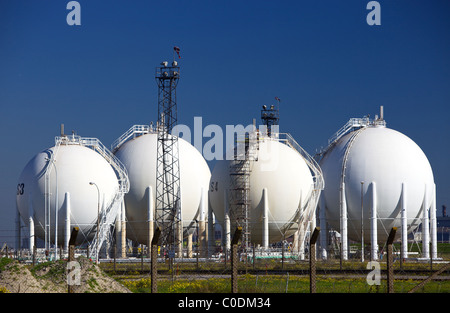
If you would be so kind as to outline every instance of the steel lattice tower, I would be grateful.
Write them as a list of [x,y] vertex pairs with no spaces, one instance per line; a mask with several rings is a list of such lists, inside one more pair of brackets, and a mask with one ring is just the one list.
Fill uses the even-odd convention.
[[157,67],[155,76],[158,86],[158,105],[157,146],[156,197],[156,225],[161,228],[160,244],[171,250],[176,250],[181,254],[182,238],[180,179],[178,137],[171,135],[171,131],[177,123],[177,112],[176,89],[177,84],[180,77],[180,69],[175,60],[170,67],[166,62],[161,63],[161,67]]

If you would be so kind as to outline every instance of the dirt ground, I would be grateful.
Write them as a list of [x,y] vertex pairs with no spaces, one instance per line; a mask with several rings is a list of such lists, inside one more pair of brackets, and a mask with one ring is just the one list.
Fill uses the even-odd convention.
[[[19,293],[68,293],[68,269],[68,263],[65,261],[53,262],[37,265],[33,267],[22,264],[16,261],[13,261],[0,269],[0,292]],[[71,281],[76,283],[72,285],[74,293],[129,293],[130,291],[118,282],[104,273],[98,266],[91,261],[85,258],[78,258],[75,266],[69,268],[74,273],[80,274],[71,276]]]

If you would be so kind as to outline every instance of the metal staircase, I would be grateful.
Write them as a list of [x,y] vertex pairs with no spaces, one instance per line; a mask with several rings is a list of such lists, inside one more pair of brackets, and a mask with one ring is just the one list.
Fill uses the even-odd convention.
[[386,126],[386,122],[383,118],[379,118],[376,116],[375,120],[371,120],[368,116],[361,118],[352,118],[344,125],[332,136],[328,139],[327,146],[319,151],[314,157],[317,161],[321,159],[330,148],[341,138],[350,132],[351,132],[360,128],[371,126]]
[[118,184],[119,186],[112,200],[106,204],[103,210],[100,214],[99,221],[100,228],[91,242],[89,248],[91,258],[95,257],[98,260],[99,251],[105,242],[111,242],[114,225],[115,220],[120,210],[121,204],[123,200],[124,194],[128,193],[130,186],[127,171],[125,167],[115,155],[110,151],[96,138],[80,138],[80,144],[84,146],[92,149],[100,154],[112,167],[118,179]]
[[[299,145],[289,133],[279,133],[279,140],[298,152],[309,168],[313,179],[313,187],[310,193],[304,198],[309,199],[304,209],[299,208],[292,222],[297,222],[299,229],[302,229],[306,231],[299,233],[299,242],[305,243],[309,233],[308,231],[311,220],[314,218],[314,214],[317,207],[321,192],[324,188],[325,185],[321,169],[317,162]],[[292,225],[292,223],[288,223],[285,225]]]
[[[55,147],[49,161],[45,174],[45,186],[46,190],[45,195],[45,201],[49,211],[50,204],[49,195],[49,178],[52,166],[49,165],[55,161],[60,145],[77,145],[89,148],[100,154],[112,167],[118,179],[118,188],[113,198],[105,205],[100,213],[99,220],[99,225],[98,233],[96,227],[93,227],[90,232],[96,231],[94,238],[89,244],[89,254],[91,258],[98,259],[98,253],[104,243],[111,238],[115,220],[120,209],[124,194],[128,192],[130,187],[127,171],[123,164],[96,138],[86,138],[75,135],[64,135],[55,137]],[[46,237],[50,238],[50,230],[49,219],[46,215]],[[96,220],[91,224],[96,225]]]
[[126,142],[130,139],[142,135],[150,133],[155,133],[155,131],[152,126],[153,125],[135,125],[131,127],[131,128],[112,143],[111,148],[112,153],[114,153]]
[[[345,192],[345,179],[348,157],[352,146],[356,138],[365,130],[370,127],[385,127],[386,125],[383,114],[383,105],[380,108],[380,116],[376,115],[374,119],[370,119],[368,115],[361,118],[352,118],[345,124],[332,136],[328,140],[327,145],[324,149],[323,147],[315,154],[314,159],[317,163],[320,163],[324,157],[338,142],[341,138],[347,135],[349,136],[348,140],[345,144],[345,147],[342,165],[340,173],[339,197],[340,217],[341,215],[340,223],[341,223],[340,227],[342,235],[340,244],[343,246],[339,249],[341,252],[341,257],[347,254],[347,241],[346,237],[347,227],[347,211],[344,198]],[[332,247],[335,251],[337,248],[336,244],[337,240],[334,235],[331,242]]]

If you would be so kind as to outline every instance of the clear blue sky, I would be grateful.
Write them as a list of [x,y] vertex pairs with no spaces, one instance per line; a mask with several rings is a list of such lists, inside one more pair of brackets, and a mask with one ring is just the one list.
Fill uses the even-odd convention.
[[182,78],[177,89],[179,123],[192,125],[194,116],[203,116],[203,125],[249,124],[255,118],[259,119],[261,104],[274,104],[276,95],[281,99],[280,114],[280,131],[289,132],[311,154],[351,117],[374,116],[383,104],[388,127],[398,130],[411,138],[424,150],[433,168],[437,190],[438,216],[442,204],[450,205],[450,111],[450,1],[381,0],[381,26],[369,26],[366,22],[368,0],[326,1],[233,1],[123,1],[81,0],[81,26],[69,26],[66,22],[68,1],[1,0],[0,5],[0,132],[1,136],[0,173],[0,242],[5,241],[4,230],[14,230],[15,198],[18,177],[26,163],[38,152],[53,145],[61,123],[65,124],[67,134],[74,130],[81,136],[99,138],[107,147],[133,124],[146,124],[157,119],[157,86],[154,78],[155,68],[162,60],[171,60],[173,46],[180,46]]

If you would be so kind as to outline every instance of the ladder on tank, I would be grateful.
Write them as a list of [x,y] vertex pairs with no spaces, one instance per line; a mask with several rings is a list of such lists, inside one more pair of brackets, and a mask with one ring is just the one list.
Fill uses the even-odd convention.
[[242,227],[242,234],[241,247],[247,252],[250,247],[251,234],[250,231],[250,213],[251,201],[249,196],[250,188],[250,175],[253,161],[257,160],[258,141],[256,132],[252,132],[242,138],[237,138],[237,143],[235,147],[234,159],[230,163],[230,190],[229,197],[230,217],[234,228],[238,227]]

